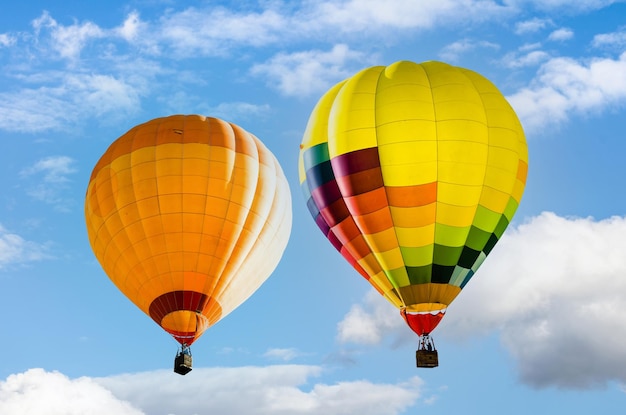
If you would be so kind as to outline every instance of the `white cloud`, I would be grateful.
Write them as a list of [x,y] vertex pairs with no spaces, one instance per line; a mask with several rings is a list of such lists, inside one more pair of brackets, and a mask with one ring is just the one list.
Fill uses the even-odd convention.
[[288,16],[283,15],[280,10],[269,8],[260,12],[254,12],[242,13],[229,10],[222,7],[215,7],[205,10],[197,9],[192,7],[180,12],[170,11],[157,22],[154,27],[144,33],[146,35],[158,34],[160,41],[180,56],[190,56],[198,54],[206,56],[215,56],[224,55],[235,46],[259,46],[277,42],[280,38],[280,33],[291,27]]
[[447,61],[456,61],[460,55],[466,53],[471,52],[477,49],[490,49],[495,50],[499,49],[499,45],[491,42],[485,41],[473,41],[469,39],[464,39],[459,41],[455,42],[444,47],[439,54],[441,58]]
[[542,50],[531,50],[521,54],[515,53],[510,53],[506,54],[502,60],[503,66],[511,68],[518,68],[525,67],[536,66],[543,62],[547,61],[551,57],[548,53]]
[[74,59],[78,58],[83,48],[91,39],[105,37],[105,32],[92,22],[88,22],[81,24],[75,23],[69,26],[60,25],[57,21],[50,16],[48,12],[44,12],[41,16],[33,21],[32,24],[37,34],[44,30],[50,30],[50,47],[57,52],[62,58]]
[[121,415],[146,415],[142,411],[134,407],[129,403],[114,397],[112,393],[89,378],[70,379],[58,372],[46,372],[41,369],[31,369],[26,372],[9,376],[5,381],[0,381],[0,413],[4,415],[22,415],[26,414],[39,415],[108,415],[112,414]]
[[11,46],[16,42],[16,38],[14,36],[4,33],[0,35],[0,47],[7,47]]
[[553,25],[553,22],[549,19],[544,19],[535,17],[534,18],[516,23],[515,28],[515,33],[519,35],[530,33],[534,33],[544,29],[545,28]]
[[562,387],[581,388],[600,386],[611,380],[626,381],[626,350],[623,346],[623,340],[626,336],[626,299],[620,294],[626,291],[626,281],[622,277],[626,271],[626,260],[622,248],[626,243],[626,218],[615,217],[599,221],[589,218],[563,218],[551,213],[544,213],[506,234],[497,247],[492,258],[485,263],[476,280],[471,282],[471,291],[451,307],[447,330],[458,333],[483,332],[490,329],[499,329],[503,343],[516,360],[521,377],[527,383],[537,386],[557,385]]
[[45,158],[38,161],[33,165],[21,171],[21,176],[26,179],[35,177],[36,182],[29,187],[28,194],[35,199],[55,206],[58,210],[67,211],[72,203],[72,199],[67,199],[61,195],[67,187],[70,181],[69,176],[77,172],[73,166],[75,161],[69,157],[65,156],[54,156]]
[[586,12],[603,8],[611,5],[612,4],[621,2],[624,0],[578,0],[574,2],[569,0],[509,0],[508,2],[511,6],[515,6],[519,8],[525,8],[532,7],[542,11],[553,11],[562,10],[571,13],[575,13]]
[[307,13],[303,13],[302,21],[307,28],[315,25],[345,33],[359,33],[366,29],[404,28],[409,29],[430,28],[440,23],[448,25],[455,22],[481,21],[500,16],[511,11],[505,6],[501,6],[492,1],[470,0],[446,0],[432,1],[416,0],[389,2],[382,3],[377,0],[349,0],[345,1],[332,1],[310,2],[316,6]]
[[420,398],[423,382],[416,377],[394,384],[373,383],[366,381],[346,381],[333,384],[315,383],[304,390],[303,386],[310,383],[312,378],[319,376],[323,370],[317,366],[287,365],[264,367],[212,368],[196,368],[183,378],[168,371],[161,371],[122,375],[95,379],[97,383],[109,390],[119,399],[129,402],[149,415],[174,414],[178,415],[205,414],[281,414],[334,415],[358,413],[364,415],[392,415],[400,413],[416,403]]
[[567,28],[559,28],[549,34],[548,39],[552,41],[563,41],[568,40],[574,37],[574,33],[571,29]]
[[223,119],[232,122],[241,119],[250,118],[250,116],[262,116],[268,114],[270,111],[270,106],[266,104],[261,105],[243,102],[223,102],[214,107],[210,107],[207,112],[207,115]]
[[293,348],[273,348],[266,351],[263,356],[270,359],[281,360],[286,362],[292,360],[301,355],[299,351]]
[[55,72],[45,72],[44,79],[34,76],[28,83],[43,83],[39,88],[25,88],[12,92],[0,93],[0,129],[16,132],[39,132],[47,130],[66,129],[70,126],[78,124],[85,115],[97,116],[108,115],[114,117],[120,114],[127,114],[135,112],[139,105],[139,89],[133,85],[109,75],[61,73]]
[[35,261],[38,261],[49,258],[47,251],[47,247],[38,243],[26,240],[20,236],[10,232],[0,224],[0,270],[4,269],[13,264],[22,264]]
[[362,415],[396,415],[415,405],[422,395],[423,381],[415,377],[394,384],[386,383],[373,383],[365,380],[339,382],[332,384],[316,383],[304,389],[311,379],[320,375],[322,368],[315,366],[279,365],[266,367],[217,368],[196,368],[184,377],[165,370],[98,378],[81,377],[73,380],[58,372],[48,372],[41,369],[32,369],[23,373],[11,375],[4,381],[0,381],[0,414],[5,415],[101,415],[164,415],[223,414],[294,415],[341,415],[358,413]]
[[626,99],[626,52],[617,59],[605,58],[596,58],[588,62],[581,62],[568,58],[553,58],[546,62],[539,70],[537,76],[528,87],[522,89],[508,98],[527,130],[537,130],[547,125],[554,126],[566,121],[573,114],[587,114],[600,111],[612,106],[620,106]]
[[592,41],[592,46],[598,48],[606,47],[615,48],[624,48],[626,45],[626,28],[622,28],[621,30],[615,32],[595,35]]
[[363,54],[350,50],[346,44],[335,45],[329,52],[316,50],[312,51],[298,52],[290,54],[282,53],[275,56],[265,63],[254,65],[251,70],[252,74],[258,76],[262,75],[267,77],[271,85],[275,87],[282,93],[289,96],[296,96],[309,95],[324,91],[333,84],[351,75],[351,73],[347,68],[351,61],[361,59]]
[[[89,116],[96,116],[100,123],[140,110],[141,99],[144,95],[161,93],[164,84],[157,79],[158,75],[166,74],[168,79],[163,101],[183,90],[175,84],[191,84],[171,62],[184,58],[232,56],[247,62],[246,49],[273,46],[280,50],[312,39],[316,42],[333,42],[340,32],[347,42],[369,36],[379,39],[397,39],[398,33],[432,29],[440,25],[462,25],[488,20],[504,20],[520,14],[520,9],[515,2],[498,2],[490,0],[444,0],[435,2],[420,0],[384,3],[374,0],[345,0],[341,1],[307,1],[288,6],[283,2],[264,2],[255,8],[247,7],[232,9],[216,6],[178,10],[170,8],[155,20],[142,20],[137,10],[129,12],[120,24],[107,29],[89,21],[62,23],[46,12],[32,22],[32,33],[5,33],[0,36],[0,45],[11,46],[10,59],[3,76],[11,87],[0,92],[0,130],[30,133],[71,128],[83,124]],[[362,68],[367,55],[350,49],[345,43],[327,51],[283,52],[252,68],[252,73],[267,78],[269,83],[287,95],[306,95],[318,93],[352,73],[348,63],[358,61],[358,68]],[[442,56],[454,60],[461,53],[478,48],[495,48],[494,43],[461,41],[451,45],[442,51]],[[521,33],[535,31],[554,24],[548,19],[535,19],[518,23],[516,30]],[[519,66],[534,64],[545,58],[537,51],[517,60]],[[585,9],[610,4],[599,2],[584,2]],[[565,7],[565,3],[552,2],[551,8]],[[552,36],[567,36],[566,32],[555,31]],[[162,61],[151,60],[154,56],[168,57]],[[606,38],[599,38],[596,42],[607,42]]]
[[[626,256],[622,253],[626,242],[626,217],[615,217],[599,221],[589,218],[564,218],[551,213],[544,213],[517,228],[509,229],[473,279],[450,307],[436,334],[451,339],[460,339],[495,332],[499,333],[502,343],[514,358],[522,381],[537,387],[555,386],[578,389],[602,386],[611,381],[626,383],[626,352],[623,342],[626,337],[626,298],[622,295],[626,290]],[[372,311],[361,313],[359,324],[369,324],[378,336],[402,336],[406,329],[395,309],[384,310],[389,316],[378,317],[375,304]],[[350,317],[350,312],[339,325],[339,334]],[[371,300],[366,299],[363,309],[372,310]],[[393,317],[402,323],[387,324],[387,318]]]
[[51,157],[47,157],[38,161],[32,166],[22,170],[21,174],[28,176],[39,173],[44,173],[44,182],[51,183],[63,183],[69,180],[67,176],[76,172],[77,170],[71,166],[76,162],[72,158],[65,156],[55,156]]
[[372,290],[366,295],[363,305],[357,304],[353,305],[342,321],[337,324],[337,337],[338,341],[345,343],[349,342],[367,344],[378,344],[382,342],[383,338],[391,332],[402,333],[401,326],[407,329],[403,338],[408,339],[412,333],[404,323],[397,309],[390,304],[381,296],[376,291]]
[[515,13],[511,7],[500,5],[493,1],[477,0],[441,0],[437,2],[418,0],[382,3],[375,0],[345,0],[341,1],[306,1],[294,6],[287,7],[283,2],[266,2],[257,10],[246,9],[233,10],[218,6],[207,8],[190,7],[181,11],[170,9],[160,19],[150,22],[141,20],[137,12],[130,13],[122,25],[110,32],[141,48],[145,53],[160,55],[168,52],[180,57],[230,55],[235,48],[255,47],[296,42],[311,38],[331,40],[339,33],[363,37],[365,28],[379,36],[399,30],[429,29],[439,24],[463,23],[490,20]]
[[136,39],[141,32],[143,27],[145,30],[145,23],[142,22],[137,12],[133,11],[127,17],[123,23],[119,28],[114,29],[114,32],[116,32],[123,38],[130,42]]

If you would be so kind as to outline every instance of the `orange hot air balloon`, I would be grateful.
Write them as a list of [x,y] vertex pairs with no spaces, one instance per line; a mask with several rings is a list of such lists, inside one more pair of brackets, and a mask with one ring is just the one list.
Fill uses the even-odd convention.
[[189,346],[209,328],[246,300],[271,274],[281,258],[289,238],[292,220],[291,199],[287,181],[277,160],[258,138],[235,125],[218,119],[196,115],[176,115],[152,120],[133,128],[110,145],[93,170],[86,194],[85,215],[89,240],[94,253],[105,272],[122,293],[182,345],[174,370],[183,375],[191,369]]
[[398,308],[409,327],[422,337],[417,366],[434,367],[438,362],[430,334],[445,314],[447,308],[470,280],[503,234],[519,205],[525,186],[528,162],[528,151],[523,129],[514,111],[499,90],[487,79],[472,71],[435,61],[420,63],[401,61],[391,65],[367,68],[333,87],[321,98],[310,116],[300,149],[299,166],[300,183],[311,214],[319,227],[332,244],[381,295]]

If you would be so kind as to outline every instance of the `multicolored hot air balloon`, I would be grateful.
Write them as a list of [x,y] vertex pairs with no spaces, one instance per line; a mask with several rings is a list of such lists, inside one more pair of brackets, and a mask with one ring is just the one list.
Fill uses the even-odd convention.
[[[318,102],[311,115],[302,141],[299,162],[300,182],[311,214],[319,227],[333,245],[375,289],[399,309],[406,322],[421,338],[418,366],[433,367],[438,365],[436,351],[427,353],[434,344],[429,336],[444,315],[446,309],[472,277],[505,231],[519,205],[525,185],[528,161],[527,146],[521,124],[508,102],[491,82],[473,71],[434,61],[421,63],[399,61],[387,67],[379,66],[368,68],[331,88]],[[425,360],[420,363],[420,349]]]
[[177,373],[186,374],[191,368],[191,359],[188,347],[209,328],[246,300],[271,274],[280,260],[289,238],[292,220],[291,199],[287,181],[277,160],[258,138],[235,125],[218,119],[194,115],[176,115],[155,119],[135,127],[112,143],[93,170],[86,194],[85,215],[90,244],[104,271],[123,294],[182,345],[175,367]]

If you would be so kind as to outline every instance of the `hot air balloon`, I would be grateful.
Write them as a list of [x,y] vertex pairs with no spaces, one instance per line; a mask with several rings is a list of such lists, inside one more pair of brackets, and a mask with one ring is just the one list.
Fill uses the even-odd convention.
[[93,252],[107,275],[123,294],[181,344],[175,362],[175,372],[185,374],[191,370],[191,355],[189,347],[208,328],[222,319],[254,293],[275,269],[287,244],[292,224],[291,199],[287,181],[277,160],[258,138],[236,125],[218,119],[196,115],[175,115],[149,121],[133,128],[112,143],[93,169],[86,194],[85,213],[87,232]]
[[528,154],[523,129],[514,111],[498,89],[487,79],[473,71],[434,61],[419,64],[401,60],[389,66],[370,67],[337,84],[323,95],[312,112],[300,147],[299,177],[309,210],[317,225],[332,244],[375,289],[397,308],[411,329],[420,337],[417,361],[419,367],[438,366],[438,356],[430,335],[444,315],[448,307],[474,275],[510,223],[522,197],[527,174]]

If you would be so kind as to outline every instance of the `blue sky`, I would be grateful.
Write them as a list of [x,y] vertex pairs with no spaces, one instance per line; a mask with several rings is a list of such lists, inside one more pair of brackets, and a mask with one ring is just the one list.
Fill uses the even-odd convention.
[[[626,408],[626,196],[623,191],[626,114],[626,3],[619,0],[578,0],[300,1],[70,1],[29,1],[0,6],[0,306],[1,318],[0,413],[160,415],[237,414],[395,415],[417,413],[615,413]],[[433,334],[440,356],[440,367],[428,371],[415,369],[416,340],[395,309],[376,296],[324,238],[310,218],[298,186],[297,151],[310,111],[327,88],[367,66],[390,64],[398,60],[440,60],[475,70],[492,80],[511,101],[527,133],[530,163],[527,187],[515,221]],[[294,221],[290,242],[276,271],[254,296],[194,343],[194,370],[183,378],[170,371],[177,343],[114,289],[90,251],[83,218],[83,201],[91,169],[110,143],[133,126],[153,118],[180,113],[197,113],[226,119],[257,135],[279,159],[291,185]]]

